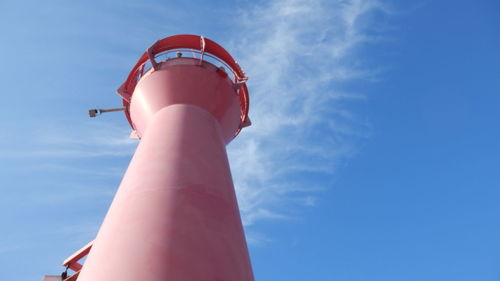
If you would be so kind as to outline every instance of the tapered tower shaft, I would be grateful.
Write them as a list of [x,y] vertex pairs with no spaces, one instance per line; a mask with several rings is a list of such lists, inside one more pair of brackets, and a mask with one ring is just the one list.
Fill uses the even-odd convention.
[[[248,122],[248,97],[241,70],[233,60],[222,59],[233,73],[227,73],[225,69],[203,59],[207,48],[213,48],[212,54],[218,57],[223,56],[223,48],[203,37],[188,35],[168,37],[158,42],[146,53],[153,67],[149,70],[144,69],[144,62],[136,66],[120,91],[123,98],[127,116],[140,142],[79,276],[77,281],[161,281],[253,281],[253,275],[226,153],[225,146]],[[172,50],[184,47],[193,49],[194,40],[198,40],[200,56],[192,58],[178,57],[156,62],[155,57],[160,49]]]

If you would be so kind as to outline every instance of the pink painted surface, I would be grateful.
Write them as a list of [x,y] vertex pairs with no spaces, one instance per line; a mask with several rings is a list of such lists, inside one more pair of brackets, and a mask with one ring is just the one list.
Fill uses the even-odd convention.
[[130,281],[249,281],[254,280],[226,153],[225,146],[233,137],[240,126],[240,101],[231,81],[212,65],[205,63],[200,66],[194,64],[192,59],[179,58],[161,64],[158,70],[145,74],[136,86],[130,102],[130,117],[141,139],[140,143],[118,190],[80,274],[77,281],[107,281],[111,280]]
[[169,59],[158,66],[160,70],[150,71],[143,76],[137,85],[132,97],[129,111],[135,128],[139,136],[143,134],[152,116],[160,109],[172,104],[190,104],[195,105],[208,111],[218,120],[222,127],[222,132],[226,143],[232,140],[240,124],[240,101],[233,88],[233,84],[225,72],[221,72],[213,65],[207,62],[200,66],[198,59],[188,58]]

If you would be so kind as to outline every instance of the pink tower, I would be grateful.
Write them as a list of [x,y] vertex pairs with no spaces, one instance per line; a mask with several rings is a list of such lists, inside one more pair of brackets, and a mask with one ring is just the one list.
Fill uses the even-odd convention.
[[123,100],[126,116],[132,128],[132,136],[139,138],[140,142],[85,262],[77,277],[78,281],[247,281],[254,280],[225,147],[244,127],[250,125],[248,114],[249,105],[246,75],[229,53],[216,43],[201,36],[189,35],[177,35],[157,41],[142,55],[124,83],[117,91]]

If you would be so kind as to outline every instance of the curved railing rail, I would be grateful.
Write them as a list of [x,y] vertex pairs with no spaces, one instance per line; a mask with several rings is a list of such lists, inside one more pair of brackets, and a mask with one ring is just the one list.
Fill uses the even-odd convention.
[[[210,54],[205,53],[203,60],[201,60],[201,55],[203,54],[200,50],[192,49],[184,49],[174,49],[159,53],[155,55],[155,60],[159,63],[167,61],[171,59],[178,58],[177,54],[180,53],[182,57],[189,57],[185,55],[191,55],[191,58],[202,61],[204,61],[211,63],[217,67],[224,67],[225,71],[226,69],[230,70],[228,74],[233,82],[237,83],[242,81],[238,81],[237,74],[227,63],[217,57]],[[138,81],[143,75],[153,68],[152,64],[148,60],[139,67],[134,75]],[[169,57],[170,54],[175,54],[176,56]],[[205,59],[208,57],[209,59]]]

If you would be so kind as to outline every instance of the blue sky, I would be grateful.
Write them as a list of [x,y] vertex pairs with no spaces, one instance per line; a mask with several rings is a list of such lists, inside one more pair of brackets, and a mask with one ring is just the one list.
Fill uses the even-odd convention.
[[96,119],[89,119],[85,110],[120,106],[119,97],[114,93],[142,52],[157,39],[180,33],[202,34],[226,47],[248,73],[253,126],[244,130],[228,148],[230,160],[257,280],[338,280],[349,281],[500,280],[500,129],[500,66],[500,4],[496,1],[401,1],[348,0],[192,1],[20,1],[4,0],[0,2],[0,78],[3,102],[0,112],[0,229],[0,280],[39,280],[45,274],[60,274],[62,260],[93,239],[137,143],[128,139],[129,125],[120,113],[103,115]]

